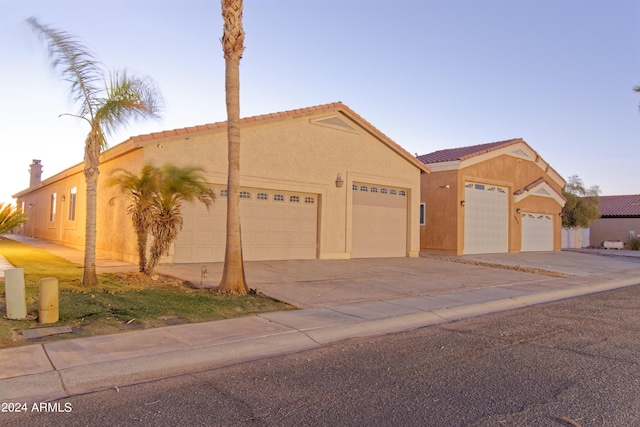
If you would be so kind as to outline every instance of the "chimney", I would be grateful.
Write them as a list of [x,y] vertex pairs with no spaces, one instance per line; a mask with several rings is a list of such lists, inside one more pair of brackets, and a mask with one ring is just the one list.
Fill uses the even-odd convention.
[[40,184],[41,180],[42,170],[41,160],[39,160],[33,159],[33,163],[30,166],[30,184],[29,186],[30,188]]

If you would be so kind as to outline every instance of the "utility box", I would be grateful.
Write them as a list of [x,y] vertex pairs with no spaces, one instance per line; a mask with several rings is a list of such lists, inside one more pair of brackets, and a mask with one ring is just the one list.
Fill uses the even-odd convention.
[[8,319],[20,320],[27,318],[26,294],[23,268],[4,269],[5,281],[6,314]]
[[52,277],[40,279],[38,284],[39,288],[39,312],[38,319],[39,323],[56,323],[59,319],[59,308],[58,285],[58,280]]

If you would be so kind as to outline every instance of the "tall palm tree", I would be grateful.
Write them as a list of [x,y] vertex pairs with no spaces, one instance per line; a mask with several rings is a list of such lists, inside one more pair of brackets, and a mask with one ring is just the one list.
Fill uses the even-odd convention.
[[145,272],[147,261],[147,246],[149,230],[153,220],[152,213],[152,207],[159,183],[159,169],[151,165],[145,165],[139,176],[122,169],[118,169],[114,171],[115,175],[111,177],[109,184],[119,187],[121,191],[129,201],[127,208],[127,212],[131,217],[133,227],[137,237],[137,247],[139,263],[139,272]]
[[227,224],[225,258],[222,278],[218,290],[225,293],[243,295],[249,291],[245,277],[242,251],[239,203],[240,144],[240,129],[239,125],[240,117],[239,92],[239,66],[244,48],[244,33],[242,25],[243,0],[221,0],[222,16],[224,24],[222,41],[225,63],[225,85],[227,116],[228,158]]
[[11,230],[27,221],[28,219],[25,213],[20,209],[8,203],[0,203],[0,234],[4,234],[10,232]]
[[215,199],[213,191],[206,186],[202,169],[193,167],[178,167],[170,165],[165,165],[158,172],[159,176],[157,187],[150,207],[151,219],[149,230],[153,238],[150,252],[150,256],[145,268],[145,273],[150,275],[163,254],[167,252],[171,244],[176,238],[183,225],[182,206],[183,201],[193,201],[197,200],[209,207]]
[[108,77],[100,63],[96,61],[94,54],[82,45],[77,38],[69,34],[39,23],[35,18],[31,17],[26,21],[47,45],[52,67],[59,70],[63,79],[70,83],[72,100],[79,105],[79,114],[66,114],[88,122],[89,130],[84,145],[84,172],[86,184],[86,210],[84,267],[82,285],[91,286],[98,284],[95,266],[97,197],[97,188],[101,151],[107,146],[105,134],[111,134],[119,127],[133,119],[156,118],[159,110],[160,95],[152,81],[148,79],[128,76],[125,72],[115,72]]

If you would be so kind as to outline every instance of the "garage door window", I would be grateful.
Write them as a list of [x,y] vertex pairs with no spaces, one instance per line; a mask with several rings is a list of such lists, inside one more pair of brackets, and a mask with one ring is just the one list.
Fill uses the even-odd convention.
[[276,201],[284,201],[284,195],[280,194],[275,194],[273,200]]
[[257,194],[257,199],[260,200],[268,200],[268,194],[266,193],[261,192]]

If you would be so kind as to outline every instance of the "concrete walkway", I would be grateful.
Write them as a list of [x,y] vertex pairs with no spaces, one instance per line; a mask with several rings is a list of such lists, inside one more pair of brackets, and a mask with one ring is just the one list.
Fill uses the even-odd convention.
[[[634,285],[640,284],[640,254],[635,252],[626,257],[601,256],[573,251],[549,253],[503,254],[456,257],[465,263],[447,261],[437,257],[380,259],[247,262],[245,268],[250,286],[270,296],[297,306],[303,310],[267,313],[248,317],[195,324],[189,324],[110,335],[60,341],[0,350],[0,398],[4,401],[43,401],[107,388],[111,388],[318,347],[347,338],[380,335],[440,324],[470,317]],[[218,263],[161,266],[157,271],[187,280],[199,286],[215,286],[220,280],[222,265]],[[10,235],[9,237],[49,251],[81,264],[83,253],[41,240]],[[109,260],[98,260],[98,271],[136,271],[135,265]],[[489,264],[526,267],[562,273],[569,277],[529,273],[487,266]],[[207,277],[201,277],[203,264],[207,270]]]

